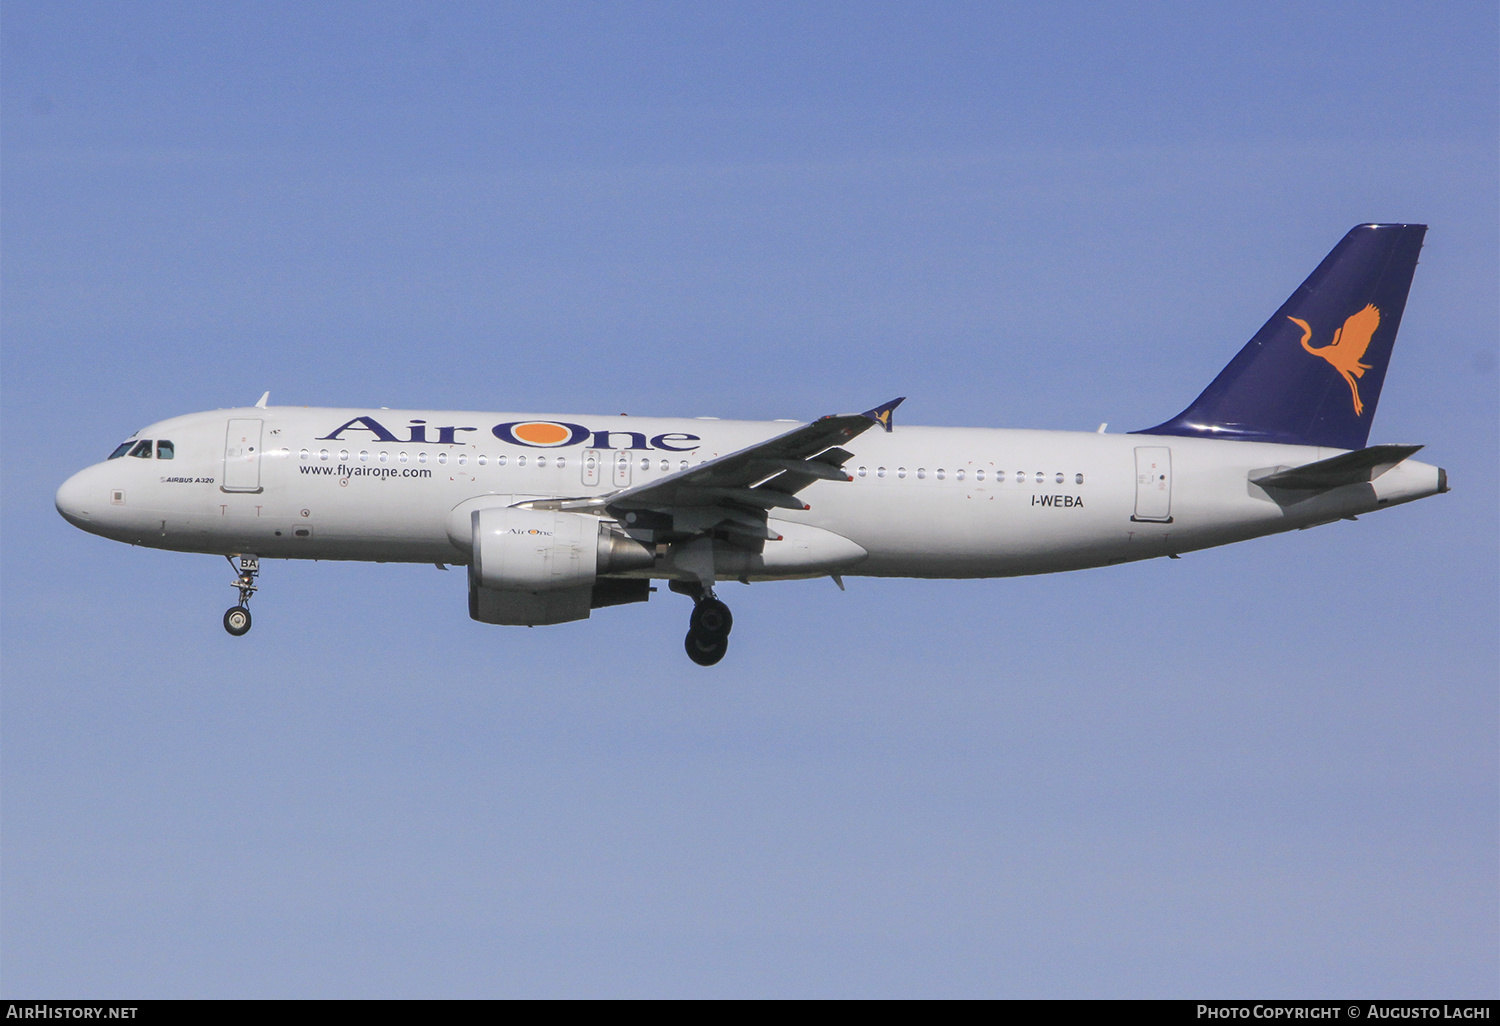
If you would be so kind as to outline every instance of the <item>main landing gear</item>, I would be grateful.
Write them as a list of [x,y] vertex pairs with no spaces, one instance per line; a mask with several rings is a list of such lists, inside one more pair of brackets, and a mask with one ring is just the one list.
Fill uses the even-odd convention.
[[[252,622],[248,604],[250,598],[257,589],[255,582],[258,575],[258,556],[241,555],[237,569],[237,576],[233,586],[239,591],[239,604],[227,610],[224,615],[223,622],[226,631],[233,636],[242,636],[250,630]],[[226,557],[233,568],[235,564],[233,557]]]
[[713,595],[712,591],[699,585],[679,586],[678,582],[672,582],[672,590],[688,594],[696,600],[690,619],[690,627],[685,640],[685,648],[688,655],[695,663],[705,666],[713,665],[722,659],[727,651],[729,634],[732,628],[733,618],[728,606]]

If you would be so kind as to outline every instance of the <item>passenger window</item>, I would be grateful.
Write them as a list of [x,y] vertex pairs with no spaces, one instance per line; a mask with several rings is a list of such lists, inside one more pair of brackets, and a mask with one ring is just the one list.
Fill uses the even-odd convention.
[[319,450],[319,457],[320,461],[327,461],[331,455],[327,448]]
[[304,461],[308,460],[310,454],[308,449],[304,448],[300,450],[300,459]]
[[916,472],[917,479],[926,479],[926,472],[925,468],[918,468]]
[[480,454],[477,460],[479,466],[487,466],[487,455]]
[[124,456],[132,446],[133,442],[128,441],[120,444],[110,455],[107,459],[115,459]]
[[461,453],[457,457],[458,466],[466,466],[468,458],[467,453]]
[[437,462],[441,465],[446,465],[448,458],[448,452],[442,452],[437,455]]
[[173,459],[175,454],[175,448],[173,442],[169,440],[159,440],[156,445],[157,459],[169,460]]
[[689,465],[687,460],[681,460],[679,469],[683,471],[687,470]]
[[1064,475],[1061,471],[1055,474],[1055,483],[1060,485],[1064,483]]
[[536,464],[538,468],[545,468],[547,464],[546,457],[542,456],[538,456],[536,460]]
[[1079,485],[1083,484],[1083,477],[1082,473],[1077,473],[1075,476],[1075,483]]
[[556,464],[559,469],[566,469],[566,457],[557,457]]
[[663,472],[668,472],[670,469],[670,462],[667,460],[662,460],[660,463],[660,470]]
[[340,462],[346,462],[350,459],[350,454],[348,450],[340,450],[339,457]]
[[129,455],[133,457],[149,459],[152,455],[152,442],[149,440],[143,440],[136,443],[134,447],[130,450]]
[[520,455],[517,460],[517,467],[523,467],[527,466],[527,457],[524,455]]
[[388,462],[389,456],[388,451],[381,451],[378,456],[379,463],[384,463]]
[[1026,475],[1025,472],[1017,472],[1016,477],[1017,483],[1024,483],[1026,479]]
[[866,467],[860,466],[857,471],[857,475],[859,478],[863,478],[867,476],[867,471]]
[[[507,465],[508,459],[505,455],[502,455],[497,458],[496,462],[497,466],[503,467]],[[479,459],[480,464],[484,465],[486,461],[486,457],[482,456]],[[524,457],[520,465],[524,465]]]
[[361,450],[359,454],[359,461],[362,463],[368,463],[370,455],[367,450]]
[[905,467],[899,467],[897,470],[897,477],[900,479],[904,479],[907,475],[907,471]]
[[418,462],[422,464],[427,463],[428,459],[428,455],[425,451],[418,454]]
[[647,472],[650,468],[650,462],[649,458],[642,458],[640,462],[640,469]]
[[887,472],[885,467],[877,467],[877,478],[885,478]]
[[398,459],[400,463],[404,463],[408,462],[408,455],[404,450],[398,454]]
[[941,481],[941,480],[945,480],[945,471],[943,468],[939,468],[936,472],[936,478]]

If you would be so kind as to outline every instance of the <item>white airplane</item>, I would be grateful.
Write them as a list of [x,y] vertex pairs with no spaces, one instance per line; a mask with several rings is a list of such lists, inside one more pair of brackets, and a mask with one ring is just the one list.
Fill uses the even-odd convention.
[[732,621],[715,583],[847,576],[969,578],[1049,573],[1165,556],[1336,521],[1449,490],[1445,471],[1410,459],[1420,445],[1365,445],[1426,226],[1370,224],[1355,227],[1187,410],[1159,426],[1128,434],[892,426],[897,399],[861,414],[830,416],[805,424],[610,416],[281,407],[266,404],[176,417],[150,425],[59,487],[55,506],[69,522],[91,533],[141,546],[227,556],[236,567],[239,602],[223,616],[229,634],[246,634],[261,558],[403,561],[467,566],[471,618],[496,625],[545,625],[587,618],[593,609],[647,600],[657,579],[695,600],[685,647],[694,662],[710,666],[725,655]]

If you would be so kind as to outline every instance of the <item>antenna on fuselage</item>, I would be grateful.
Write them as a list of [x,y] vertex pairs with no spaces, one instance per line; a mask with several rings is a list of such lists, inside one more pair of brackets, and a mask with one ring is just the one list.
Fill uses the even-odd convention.
[[269,395],[269,391],[266,391],[255,404],[255,407],[263,409],[267,407]]

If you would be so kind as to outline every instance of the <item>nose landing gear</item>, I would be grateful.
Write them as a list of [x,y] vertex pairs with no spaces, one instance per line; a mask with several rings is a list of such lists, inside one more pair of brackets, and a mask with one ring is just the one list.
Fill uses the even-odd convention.
[[[236,579],[233,585],[239,592],[239,604],[227,610],[224,615],[223,622],[225,630],[232,636],[242,636],[250,630],[252,623],[248,602],[250,598],[257,589],[255,581],[258,576],[258,556],[242,555],[239,562]],[[233,557],[226,557],[233,568],[235,564]]]
[[230,635],[238,637],[248,632],[251,626],[251,614],[247,607],[241,605],[230,608],[225,612],[223,620],[225,629]]
[[701,589],[695,599],[695,605],[690,618],[690,628],[685,640],[685,648],[689,657],[698,665],[709,666],[721,660],[727,651],[729,634],[732,628],[733,618],[728,606],[717,598],[707,589]]

